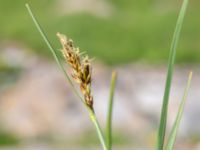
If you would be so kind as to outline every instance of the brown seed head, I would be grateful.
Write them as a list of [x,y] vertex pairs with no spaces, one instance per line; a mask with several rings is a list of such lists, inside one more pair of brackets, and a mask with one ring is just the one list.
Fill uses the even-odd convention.
[[91,94],[91,65],[88,56],[82,57],[81,57],[79,48],[74,47],[73,42],[72,40],[67,38],[65,35],[58,33],[57,34],[58,38],[59,38],[62,45],[62,47],[61,51],[66,61],[72,68],[72,76],[75,81],[80,85],[80,89],[84,97],[86,105],[93,109],[93,98]]

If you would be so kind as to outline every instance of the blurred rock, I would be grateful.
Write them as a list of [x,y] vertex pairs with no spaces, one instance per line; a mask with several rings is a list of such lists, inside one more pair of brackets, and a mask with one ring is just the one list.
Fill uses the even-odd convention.
[[[0,95],[0,102],[1,118],[6,129],[23,137],[36,137],[41,135],[50,134],[71,138],[93,127],[88,118],[86,111],[79,100],[74,95],[69,85],[60,71],[54,62],[37,57],[32,54],[23,58],[22,65],[26,62],[21,75],[18,81]],[[101,124],[105,124],[111,70],[114,69],[118,71],[118,78],[114,104],[114,129],[119,132],[122,131],[132,135],[136,135],[139,139],[148,141],[148,136],[152,136],[152,133],[158,129],[159,117],[164,89],[166,74],[166,66],[151,66],[139,64],[135,64],[115,67],[108,67],[100,63],[94,63],[93,68],[93,79],[92,92],[94,96],[94,107]],[[172,125],[178,108],[179,103],[182,97],[187,80],[187,76],[191,68],[194,72],[194,76],[186,105],[181,127],[180,132],[182,136],[200,133],[200,101],[197,100],[200,97],[199,88],[200,83],[199,68],[194,66],[177,66],[175,69],[173,82],[170,99],[169,116],[169,127]],[[35,59],[30,59],[32,57]]]

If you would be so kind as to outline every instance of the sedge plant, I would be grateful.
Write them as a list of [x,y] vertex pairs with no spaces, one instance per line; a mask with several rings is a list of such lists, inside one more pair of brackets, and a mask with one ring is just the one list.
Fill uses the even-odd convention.
[[[71,86],[75,94],[81,101],[89,113],[89,116],[97,132],[100,142],[102,146],[103,150],[112,150],[112,119],[113,105],[114,93],[116,85],[117,75],[116,71],[112,72],[110,87],[110,92],[108,103],[107,119],[106,126],[106,133],[104,133],[100,126],[97,118],[95,114],[95,110],[93,106],[94,101],[93,99],[91,87],[92,82],[91,61],[87,55],[81,53],[78,47],[76,47],[71,39],[62,34],[58,33],[57,34],[58,37],[62,46],[61,52],[62,52],[64,58],[66,63],[71,67],[72,73],[71,78],[66,70],[60,58],[56,52],[41,26],[37,20],[30,7],[27,3],[26,7],[32,19],[43,39],[47,45],[50,50],[60,69],[63,73]],[[182,116],[185,103],[190,85],[192,77],[192,72],[190,72],[187,84],[182,100],[180,104],[174,124],[167,140],[166,139],[165,135],[167,123],[167,119],[169,98],[173,73],[177,44],[180,36],[181,26],[182,28],[183,21],[188,3],[188,0],[184,0],[179,14],[174,33],[171,46],[168,63],[168,69],[163,100],[163,103],[161,112],[160,123],[158,132],[157,145],[157,150],[172,150],[174,145],[178,129]],[[78,84],[80,88],[80,92],[75,88],[74,82]],[[166,146],[164,145],[166,140]]]
[[[43,39],[47,45],[53,55],[53,56],[56,61],[58,66],[65,76],[67,81],[68,81],[72,88],[75,94],[81,101],[89,113],[89,116],[92,122],[93,123],[102,146],[104,150],[109,150],[102,130],[97,119],[93,106],[93,99],[90,92],[91,82],[91,74],[90,61],[86,56],[82,61],[80,57],[79,49],[73,46],[73,43],[71,39],[68,39],[63,35],[59,33],[57,35],[60,39],[60,41],[63,47],[62,52],[65,59],[70,64],[73,69],[73,74],[72,76],[75,80],[77,82],[80,84],[80,88],[84,96],[84,97],[81,96],[75,87],[75,86],[72,80],[66,71],[62,62],[52,45],[36,18],[28,4],[26,4],[26,7],[32,19]],[[112,101],[114,89],[114,88],[115,87],[111,87],[110,101]],[[113,77],[112,82],[115,82],[116,78],[116,75],[111,76]],[[117,74],[114,71],[113,74]],[[115,86],[115,84],[112,84],[112,86]],[[112,106],[108,107],[112,109]],[[108,124],[111,124],[110,120]],[[111,117],[111,113],[109,113],[110,115]]]
[[[185,14],[188,4],[188,0],[183,0],[182,6],[178,17],[174,33],[172,41],[171,46],[169,57],[168,66],[167,78],[166,79],[164,95],[163,99],[163,103],[161,113],[159,129],[158,133],[157,150],[164,150],[165,135],[167,122],[168,107],[169,99],[170,92],[172,79],[173,75],[173,70],[175,61],[177,45],[178,41],[180,37],[180,33],[182,26]],[[168,150],[172,150],[172,146],[168,146],[173,143],[174,143],[175,139],[176,133],[179,125],[179,121],[176,121],[175,121],[174,126],[171,132],[171,135],[168,140],[167,145]],[[184,106],[184,102],[179,106],[179,111],[177,117],[177,119],[176,120],[180,120],[180,119],[182,115],[182,110]],[[190,81],[192,77],[192,73],[190,73],[188,81],[188,87],[190,85]],[[185,97],[187,96],[188,88],[186,88],[187,90],[185,91],[183,101],[185,101]]]

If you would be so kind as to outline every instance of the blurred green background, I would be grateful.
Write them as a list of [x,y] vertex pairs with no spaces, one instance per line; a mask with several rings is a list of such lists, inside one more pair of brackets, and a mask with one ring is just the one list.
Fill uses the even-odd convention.
[[[178,14],[182,0],[84,0],[24,0],[0,0],[0,53],[0,81],[0,94],[11,95],[16,93],[12,91],[12,86],[14,87],[18,79],[26,77],[29,67],[19,65],[10,63],[12,58],[5,59],[3,56],[6,48],[13,45],[17,47],[35,54],[40,58],[39,63],[43,63],[43,60],[53,60],[52,56],[33,23],[25,7],[25,3],[29,3],[48,36],[53,45],[57,50],[61,47],[58,39],[55,33],[60,32],[73,39],[75,43],[82,51],[86,51],[89,56],[93,57],[107,65],[120,66],[121,64],[138,63],[142,63],[150,65],[159,64],[165,64],[167,61],[171,42]],[[180,40],[178,46],[176,64],[200,64],[200,12],[200,1],[196,0],[190,0],[189,5],[184,22]],[[0,145],[8,145],[17,144],[21,142],[19,137],[8,130],[1,126],[0,129]],[[133,139],[129,134],[117,131],[114,136],[115,141],[120,145],[128,145],[132,143],[137,145],[141,139],[137,140],[137,134]],[[98,140],[95,133],[89,134],[87,133],[80,136],[78,140],[79,144],[87,145],[92,143],[99,144]],[[150,138],[150,145],[153,145],[155,137],[155,133],[149,133],[146,138]],[[54,137],[50,135],[46,135],[40,139],[46,140],[50,143]],[[200,136],[196,132],[197,136],[190,141],[200,142]],[[121,81],[120,89],[126,89],[127,85]],[[30,68],[33,70],[37,70],[37,67]],[[47,69],[54,78],[54,74]],[[37,136],[33,140],[39,141]],[[158,72],[163,71],[160,67]],[[126,68],[127,72],[132,70]],[[146,68],[142,70],[147,73]],[[49,94],[47,88],[46,93]],[[66,145],[70,143],[70,139]],[[27,78],[28,81],[32,78]],[[109,72],[109,70],[102,68]],[[22,90],[21,93],[26,92]],[[9,94],[6,94],[7,90]]]
[[[149,63],[160,63],[167,60],[169,51],[170,44],[177,17],[182,0],[122,0],[105,0],[104,4],[110,6],[106,10],[102,10],[102,16],[101,12],[97,15],[86,10],[75,11],[72,13],[64,13],[68,10],[67,6],[62,8],[60,7],[60,1],[52,0],[42,0],[40,1],[30,1],[30,4],[53,44],[58,50],[60,46],[56,35],[58,31],[65,34],[73,39],[82,50],[99,59],[108,64],[118,64],[130,62],[141,61]],[[0,40],[9,40],[16,41],[30,48],[37,53],[46,57],[50,54],[40,36],[28,14],[24,4],[29,1],[26,0],[19,0],[14,2],[11,0],[0,0]],[[187,13],[178,48],[177,62],[182,63],[200,63],[200,44],[199,40],[200,30],[200,24],[199,1],[191,1]],[[106,15],[104,11],[109,11]]]

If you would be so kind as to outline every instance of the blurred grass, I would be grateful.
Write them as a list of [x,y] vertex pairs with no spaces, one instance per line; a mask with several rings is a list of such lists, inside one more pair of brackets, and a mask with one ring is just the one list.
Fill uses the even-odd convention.
[[[142,0],[138,1],[134,0],[107,0],[113,6],[114,10],[111,16],[106,18],[94,16],[94,15],[85,12],[76,13],[69,15],[59,15],[58,9],[55,8],[57,0],[44,0],[42,1],[31,1],[30,3],[39,20],[46,30],[47,33],[56,48],[60,47],[56,36],[55,35],[57,31],[64,33],[71,37],[83,51],[87,51],[89,55],[95,56],[108,64],[117,64],[135,61],[144,61],[148,63],[162,63],[163,61],[167,61],[170,42],[173,31],[173,25],[177,18],[177,15],[181,2],[180,0],[175,1],[171,0],[157,1],[159,0]],[[0,36],[0,40],[13,40],[21,43],[28,47],[32,48],[34,52],[41,54],[44,56],[49,56],[48,49],[40,38],[38,33],[34,27],[27,13],[24,5],[28,0],[18,0],[16,3],[11,0],[0,0],[0,17],[1,21]],[[185,22],[181,40],[178,49],[177,62],[182,63],[200,63],[200,45],[199,41],[200,29],[198,28],[200,25],[199,12],[200,1],[192,1],[189,7]]]
[[6,146],[10,145],[8,146],[19,144],[20,140],[19,139],[16,135],[3,131],[0,131],[0,146]]

